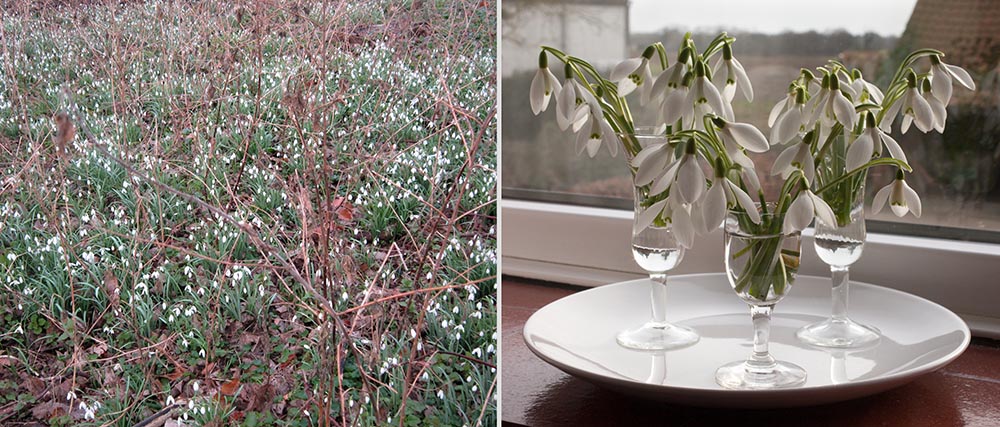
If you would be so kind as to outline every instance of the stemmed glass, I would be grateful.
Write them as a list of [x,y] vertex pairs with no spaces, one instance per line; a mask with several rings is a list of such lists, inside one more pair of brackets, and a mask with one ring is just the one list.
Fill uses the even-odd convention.
[[[670,226],[662,226],[652,225],[640,231],[636,225],[640,212],[647,207],[648,188],[634,187],[634,216],[632,242],[633,257],[637,264],[650,275],[651,319],[635,328],[620,332],[615,339],[623,347],[640,350],[668,350],[695,344],[699,339],[699,335],[689,328],[671,323],[666,321],[667,273],[674,268],[682,261],[685,250],[678,242]],[[662,141],[665,137],[661,134],[657,135],[653,128],[637,127],[635,134],[618,135],[622,138],[629,138],[631,142],[643,147],[657,140]]]
[[880,335],[874,328],[859,324],[848,317],[849,266],[861,257],[866,237],[864,214],[864,186],[860,185],[851,201],[850,209],[838,216],[837,223],[829,224],[817,217],[815,222],[814,245],[818,255],[826,264],[830,265],[832,281],[832,315],[826,320],[808,325],[797,331],[796,335],[800,340],[809,344],[826,347],[843,348],[859,347],[877,341]]
[[774,213],[774,206],[770,205],[765,209],[760,209],[761,219],[760,224],[753,223],[745,212],[730,211],[725,222],[725,256],[727,276],[738,296],[749,305],[754,329],[752,354],[745,360],[732,362],[719,368],[716,373],[716,380],[719,385],[732,389],[769,389],[791,387],[803,384],[807,375],[804,369],[792,363],[775,360],[768,351],[771,315],[774,305],[784,297],[792,286],[799,267],[801,239],[800,232],[782,233],[783,215]]

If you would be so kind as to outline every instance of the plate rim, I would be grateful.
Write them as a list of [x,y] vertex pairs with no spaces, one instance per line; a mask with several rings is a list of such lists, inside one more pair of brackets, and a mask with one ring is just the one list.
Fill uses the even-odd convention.
[[[770,398],[790,394],[802,395],[828,392],[832,390],[846,391],[857,390],[874,390],[870,393],[864,393],[845,398],[824,400],[823,403],[842,401],[877,393],[900,386],[921,376],[938,370],[954,361],[967,349],[971,341],[971,333],[965,321],[959,316],[945,307],[935,302],[914,294],[892,288],[854,280],[850,280],[852,285],[860,285],[892,293],[904,298],[912,298],[924,303],[935,306],[952,317],[962,326],[963,339],[961,344],[948,354],[933,362],[883,376],[844,383],[768,390],[735,390],[720,388],[697,388],[663,384],[651,384],[598,374],[580,369],[555,360],[536,348],[528,337],[529,325],[538,319],[540,313],[554,305],[590,292],[606,291],[610,287],[625,287],[647,279],[640,278],[597,286],[571,294],[549,303],[535,311],[525,322],[522,328],[522,339],[531,352],[544,361],[575,377],[619,391],[626,389],[642,389],[663,394],[676,395],[680,392],[734,397],[751,395]],[[725,278],[725,272],[670,275],[672,279],[715,277]],[[692,399],[665,399],[647,396],[655,400],[677,400],[681,403],[692,403]],[[812,275],[799,275],[799,279],[805,278],[825,280],[829,278]],[[788,406],[805,406],[809,403],[802,405],[785,405]],[[715,404],[714,406],[732,406]]]

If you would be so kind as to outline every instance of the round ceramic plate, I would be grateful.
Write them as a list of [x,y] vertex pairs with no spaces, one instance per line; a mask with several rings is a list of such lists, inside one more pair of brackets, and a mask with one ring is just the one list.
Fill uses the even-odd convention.
[[950,363],[966,349],[970,340],[969,328],[958,316],[936,303],[896,290],[855,282],[851,282],[849,315],[858,322],[878,328],[883,335],[877,343],[860,349],[838,350],[809,346],[795,339],[795,331],[805,325],[823,319],[830,311],[830,278],[799,276],[789,294],[775,306],[771,329],[770,351],[775,358],[800,365],[809,373],[805,385],[791,389],[743,391],[722,389],[714,380],[716,368],[726,363],[747,358],[752,348],[749,308],[736,297],[723,274],[671,276],[668,281],[668,320],[694,329],[702,336],[699,342],[683,349],[655,352],[629,350],[618,345],[614,339],[618,332],[641,324],[649,319],[649,280],[636,280],[599,287],[568,296],[539,309],[524,325],[524,337],[529,348],[542,359],[570,374],[617,391],[644,398],[699,406],[760,408],[816,405],[861,397],[896,387]]

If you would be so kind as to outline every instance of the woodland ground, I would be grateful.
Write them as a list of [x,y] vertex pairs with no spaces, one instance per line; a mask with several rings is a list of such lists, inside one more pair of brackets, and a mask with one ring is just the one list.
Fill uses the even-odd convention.
[[[177,407],[155,422],[170,425],[491,425],[496,423],[496,72],[496,4],[492,1],[366,1],[356,2],[184,2],[3,2],[0,42],[0,425],[134,425],[164,408]],[[66,150],[58,151],[53,116],[62,112],[79,126]]]

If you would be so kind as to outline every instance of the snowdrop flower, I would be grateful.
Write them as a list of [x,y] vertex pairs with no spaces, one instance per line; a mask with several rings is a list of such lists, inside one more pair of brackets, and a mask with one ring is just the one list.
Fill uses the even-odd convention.
[[896,176],[893,182],[879,190],[876,194],[873,200],[874,213],[880,212],[888,200],[892,212],[898,217],[902,217],[908,212],[912,212],[918,219],[921,215],[922,208],[920,199],[916,192],[910,187],[905,182],[902,170],[897,170]]
[[641,231],[652,225],[658,216],[669,224],[669,228],[673,233],[679,245],[685,248],[691,248],[693,244],[695,235],[695,225],[691,213],[691,205],[682,203],[675,197],[668,197],[655,203],[646,209],[635,213],[636,217],[635,224],[635,232]]
[[897,99],[889,108],[886,112],[881,125],[882,129],[886,132],[890,132],[892,123],[895,117],[899,112],[903,112],[903,119],[900,130],[903,134],[907,132],[911,123],[915,123],[920,130],[926,133],[934,127],[934,113],[926,99],[922,97],[917,88],[916,75],[911,71],[907,77],[908,87],[901,98]]
[[828,224],[836,224],[836,218],[832,209],[824,200],[807,189],[799,194],[789,207],[786,213],[782,228],[782,232],[786,234],[793,233],[801,230],[807,227],[814,217],[817,217],[824,222]]
[[769,147],[769,143],[760,130],[750,124],[742,123],[728,122],[715,116],[712,121],[719,130],[719,134],[724,141],[734,143],[753,152],[760,153],[767,151]]
[[921,95],[931,108],[933,119],[933,129],[943,134],[947,118],[947,111],[946,104],[941,101],[938,97],[933,95],[932,88],[932,83],[926,79],[923,82],[923,89]]
[[772,125],[770,138],[771,144],[783,144],[787,143],[800,133],[806,119],[805,108],[805,89],[797,86],[793,92],[791,104],[786,103],[787,99],[782,101],[789,105],[774,121],[768,121]]
[[719,129],[719,134],[724,143],[724,147],[730,159],[744,168],[753,170],[755,166],[750,158],[746,156],[742,149],[746,149],[750,151],[759,153],[767,151],[769,147],[768,141],[760,131],[755,127],[749,124],[741,123],[729,123],[715,116],[712,120],[714,125]]
[[689,204],[696,202],[702,195],[706,189],[705,176],[697,160],[697,156],[695,143],[693,140],[688,142],[685,150],[685,154],[677,161],[679,165],[676,178],[677,192],[670,196],[678,196],[679,201]]
[[665,139],[663,142],[653,142],[639,152],[630,162],[631,166],[636,169],[634,184],[637,186],[644,186],[663,176],[663,174],[669,171],[668,164],[679,167],[679,163],[675,164],[671,163],[675,160],[674,150]]
[[[652,184],[648,194],[657,195],[669,189],[677,189],[669,196],[683,203],[692,204],[699,200],[706,188],[704,173],[698,163],[693,141],[689,141],[683,156],[668,166],[662,174],[654,173]],[[637,180],[636,185],[644,185]]]
[[881,104],[884,97],[883,92],[878,87],[864,79],[860,70],[855,69],[852,73],[852,80],[850,85],[849,85],[854,93],[856,104],[860,104],[865,98],[862,94],[867,94],[867,99],[876,104]]
[[842,91],[839,78],[835,75],[826,75],[823,79],[823,85],[818,95],[810,99],[806,107],[811,113],[808,124],[813,124],[819,121],[824,127],[831,127],[835,122],[839,122],[847,129],[853,128],[857,119],[854,106],[844,95]]
[[596,156],[603,142],[606,142],[608,149],[612,156],[617,156],[617,141],[615,133],[603,116],[603,111],[596,98],[588,92],[584,92],[584,97],[589,105],[587,117],[587,122],[590,126],[584,125],[583,127],[584,131],[578,134],[576,142],[578,154],[582,154],[585,149],[591,158]]
[[626,59],[614,67],[609,77],[611,81],[616,83],[619,96],[624,97],[639,88],[640,92],[640,104],[644,105],[649,102],[653,79],[649,61],[656,52],[654,46],[648,46],[640,57]]
[[656,102],[662,102],[672,92],[680,87],[688,70],[688,62],[692,53],[689,48],[683,48],[680,52],[675,63],[659,74],[653,83],[651,90],[650,100]]
[[668,91],[660,107],[660,115],[664,124],[672,124],[683,117],[687,120],[688,117],[693,117],[694,113],[691,104],[687,102],[688,95],[690,91],[690,84],[693,80],[694,75],[689,72],[684,76],[680,85],[672,90]]
[[890,156],[907,163],[905,154],[897,142],[890,136],[875,125],[875,119],[873,113],[869,112],[866,115],[866,128],[850,146],[847,151],[847,169],[850,171],[860,167],[871,160],[873,154],[881,155],[881,148],[883,144],[889,150]]
[[581,93],[588,91],[569,74],[565,85],[560,90],[556,100],[556,117],[559,128],[564,131],[571,128],[576,133],[586,122],[589,109],[589,105],[583,98]]
[[797,85],[793,83],[790,87],[788,92],[785,97],[774,105],[771,110],[768,117],[768,126],[772,128],[775,126],[776,121],[780,116],[780,115],[793,106],[796,98],[796,91]]
[[729,121],[733,120],[732,110],[724,100],[716,88],[707,77],[707,67],[704,62],[699,60],[695,66],[695,75],[693,83],[686,96],[684,104],[694,106],[693,114],[690,118],[691,127],[700,129],[702,126],[700,118],[709,112],[713,112],[718,115]]
[[760,182],[754,169],[743,168],[740,173],[740,177],[743,184],[747,189],[750,195],[754,196],[762,194]]
[[721,164],[717,163],[711,187],[706,194],[701,209],[706,231],[710,231],[718,227],[724,220],[730,205],[737,204],[745,210],[753,222],[759,224],[761,219],[758,211],[751,197],[736,184],[727,178]]
[[811,145],[815,137],[814,131],[810,131],[803,139],[801,143],[790,147],[781,152],[774,162],[771,175],[781,175],[782,179],[786,179],[797,170],[802,171],[808,183],[813,182],[815,171],[815,165],[811,150]]
[[967,71],[960,67],[948,64],[942,62],[940,56],[933,54],[930,58],[932,64],[930,72],[932,76],[933,93],[943,104],[947,105],[952,97],[953,85],[953,81],[957,80],[961,85],[970,90],[975,90],[976,86],[973,80]]
[[[749,79],[742,64],[733,55],[731,45],[727,42],[723,47],[723,53],[722,58],[717,61],[713,67],[713,74],[717,84],[721,89],[721,93],[723,97],[727,102],[731,102],[735,96],[737,85],[748,102],[752,102],[753,98],[753,90]],[[721,67],[725,67],[725,73],[719,73]]]
[[539,57],[539,67],[531,83],[529,97],[532,110],[536,116],[547,109],[550,99],[553,95],[558,96],[562,86],[547,66],[547,56],[543,50]]

